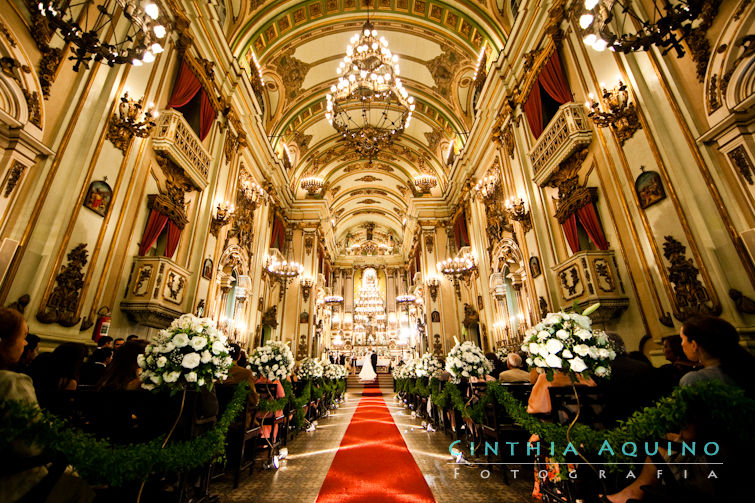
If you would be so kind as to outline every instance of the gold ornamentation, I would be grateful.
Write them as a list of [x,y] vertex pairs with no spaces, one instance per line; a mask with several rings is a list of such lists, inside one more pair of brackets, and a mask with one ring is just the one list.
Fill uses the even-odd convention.
[[88,253],[86,249],[87,243],[80,243],[67,254],[68,263],[62,267],[60,272],[56,277],[56,285],[46,302],[41,306],[36,316],[38,321],[45,324],[57,323],[65,327],[72,327],[79,323],[78,308],[80,297],[80,291],[84,284],[84,274],[82,270],[88,262]]
[[428,253],[433,253],[434,243],[434,238],[432,234],[426,234],[425,237],[425,246]]
[[225,163],[228,164],[239,146],[239,137],[235,134],[229,129],[226,134],[224,145]]
[[708,102],[708,108],[711,113],[719,109],[721,105],[718,94],[718,75],[713,75],[710,80],[707,92]]
[[526,203],[522,198],[516,198],[512,200],[507,200],[505,204],[507,213],[510,219],[519,222],[522,227],[522,230],[525,234],[532,229],[532,224],[530,212],[527,208]]
[[42,56],[39,63],[38,70],[38,76],[44,100],[50,98],[51,87],[54,82],[57,70],[63,58],[62,50],[58,48],[47,47],[41,50]]
[[381,179],[371,175],[366,175],[356,179],[356,181],[361,181],[369,183],[370,182],[381,181]]
[[213,217],[212,215],[210,226],[210,233],[217,238],[218,235],[221,228],[228,224],[233,216],[234,207],[227,202],[217,204]]
[[285,98],[287,103],[289,103],[297,98],[303,92],[302,85],[306,76],[310,69],[311,65],[300,60],[294,57],[294,49],[289,49],[273,60],[270,64],[281,78],[281,81],[285,83]]
[[740,145],[727,154],[731,162],[737,169],[741,175],[749,185],[753,185],[753,173],[755,169],[744,146]]
[[686,258],[686,246],[669,235],[664,237],[665,241],[663,245],[664,257],[669,261],[668,278],[673,287],[674,315],[679,321],[684,321],[692,316],[700,314],[707,314],[718,315],[721,311],[721,305],[716,301],[712,301],[709,292],[698,278],[699,272],[695,265],[694,260]]
[[4,23],[0,22],[0,34],[5,38],[8,43],[9,47],[15,48],[17,45],[10,31],[6,25]]
[[232,226],[226,237],[226,243],[230,239],[235,237],[238,241],[239,246],[246,249],[251,252],[254,233],[254,212],[259,205],[265,201],[266,195],[264,190],[254,182],[250,174],[245,169],[241,169],[239,175],[236,202]]
[[129,97],[127,91],[122,97],[116,113],[111,116],[108,123],[108,129],[106,135],[107,139],[111,141],[115,147],[125,153],[130,143],[134,136],[142,138],[148,137],[155,126],[154,117],[153,106],[149,106],[145,111],[144,106],[144,96],[137,101]]
[[21,89],[27,103],[29,117],[29,121],[40,129],[42,128],[41,117],[41,106],[38,91],[29,92],[27,89]]
[[9,171],[5,184],[5,188],[3,196],[7,199],[9,197],[17,185],[27,167],[19,161],[15,161]]
[[[625,84],[620,80],[612,90],[602,89],[602,100],[595,100],[591,93],[588,103],[588,115],[598,127],[609,127],[614,130],[622,146],[641,126],[634,103],[629,103],[629,93]],[[606,109],[602,110],[601,101]]]
[[304,240],[305,250],[306,255],[310,255],[312,252],[314,246],[315,236],[313,233],[307,233]]

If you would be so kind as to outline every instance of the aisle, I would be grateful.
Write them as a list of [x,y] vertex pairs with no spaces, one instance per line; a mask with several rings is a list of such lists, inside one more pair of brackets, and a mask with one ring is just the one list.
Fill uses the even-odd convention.
[[406,445],[384,401],[381,390],[366,388],[363,394],[321,488],[317,501],[322,503],[349,502],[435,502],[432,493]]

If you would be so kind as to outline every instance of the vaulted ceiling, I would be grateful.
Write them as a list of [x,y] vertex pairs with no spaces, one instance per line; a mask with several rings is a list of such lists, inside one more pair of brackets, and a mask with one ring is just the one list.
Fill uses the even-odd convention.
[[[298,200],[310,197],[299,185],[304,176],[317,175],[325,180],[325,190],[316,197],[325,199],[336,222],[335,239],[344,252],[368,241],[365,226],[376,224],[375,240],[390,246],[401,240],[404,217],[412,209],[411,199],[417,197],[441,197],[448,184],[448,156],[452,147],[458,153],[472,124],[475,71],[482,51],[493,61],[505,42],[501,1],[367,0],[321,0],[297,1],[231,0],[226,12],[229,42],[236,55],[254,79],[262,76],[265,126],[274,149],[285,161],[292,190]],[[343,57],[350,38],[360,30],[367,17],[368,9],[373,26],[387,39],[392,52],[398,55],[404,86],[417,103],[412,122],[395,143],[372,160],[362,159],[341,138],[325,118],[325,95],[337,78],[336,69]],[[415,192],[413,178],[423,172],[434,173],[439,183],[428,195]],[[372,251],[372,244],[362,247]]]

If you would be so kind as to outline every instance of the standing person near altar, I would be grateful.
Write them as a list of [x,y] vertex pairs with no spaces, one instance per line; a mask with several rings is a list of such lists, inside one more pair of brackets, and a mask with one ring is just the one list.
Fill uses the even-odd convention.
[[367,382],[376,380],[377,375],[374,370],[372,363],[372,357],[373,353],[368,349],[363,359],[362,369],[359,375],[360,381]]

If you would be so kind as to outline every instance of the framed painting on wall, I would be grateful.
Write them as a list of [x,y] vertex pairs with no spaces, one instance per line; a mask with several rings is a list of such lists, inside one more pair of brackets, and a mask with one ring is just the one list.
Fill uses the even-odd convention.
[[103,217],[107,214],[112,201],[113,192],[110,186],[103,180],[101,181],[95,181],[91,183],[88,189],[83,205]]
[[203,264],[202,271],[202,277],[206,279],[211,280],[212,276],[213,263],[211,259],[207,258],[204,262]]
[[665,190],[659,173],[655,171],[643,171],[637,178],[635,182],[635,189],[641,208],[644,209],[666,198]]

